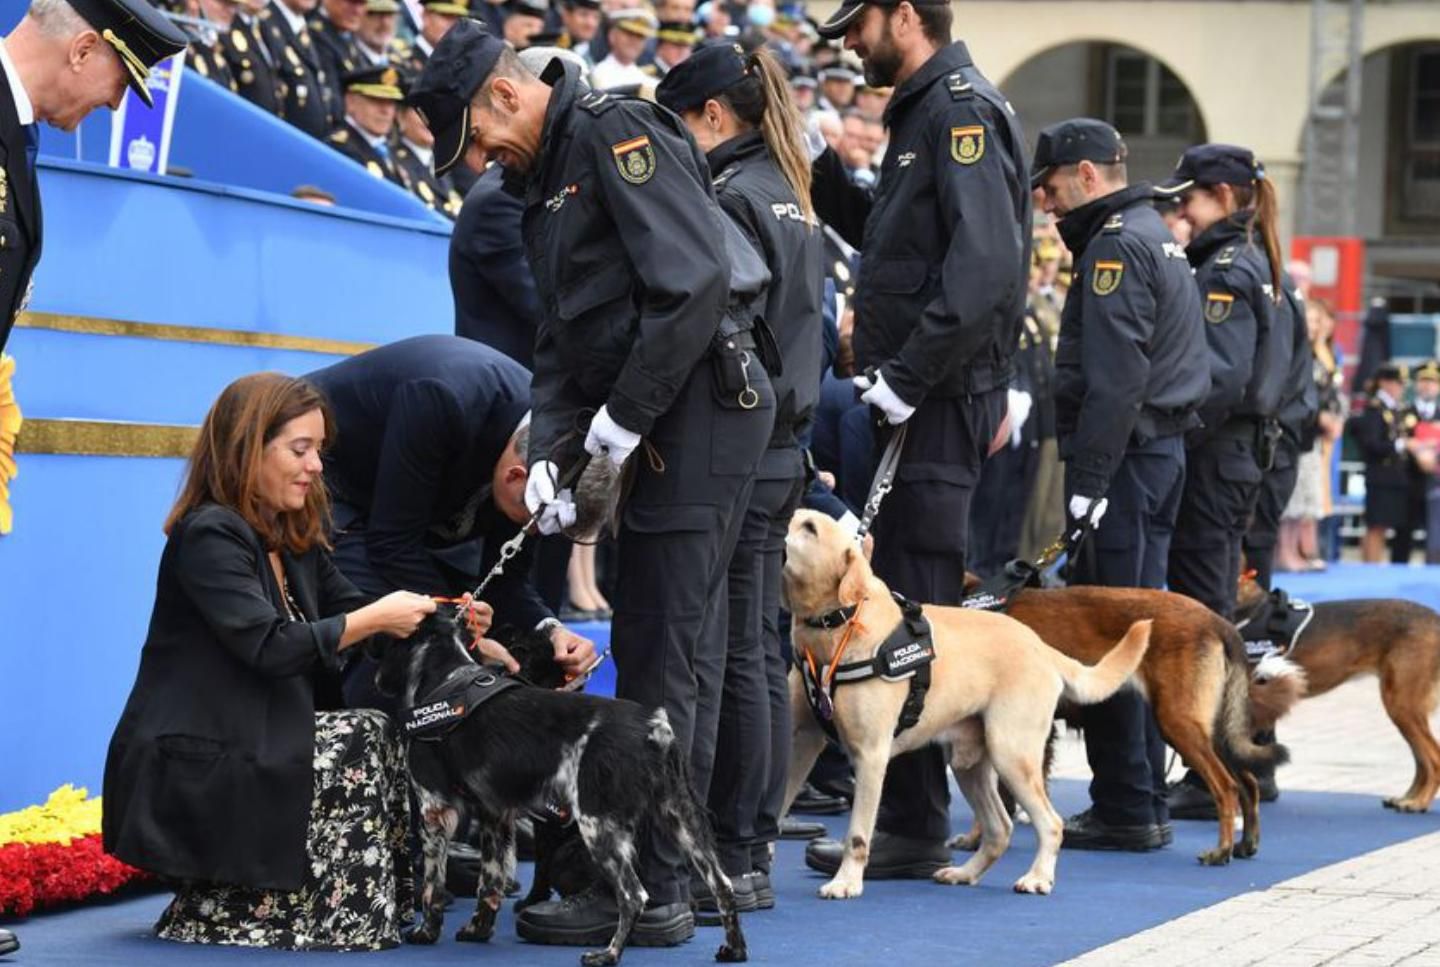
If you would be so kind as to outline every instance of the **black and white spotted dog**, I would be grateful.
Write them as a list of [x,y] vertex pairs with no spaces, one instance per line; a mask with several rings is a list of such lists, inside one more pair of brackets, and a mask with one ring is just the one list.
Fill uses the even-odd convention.
[[[435,943],[443,920],[443,884],[447,850],[463,807],[479,820],[481,865],[475,914],[455,939],[482,942],[492,937],[506,883],[514,874],[514,820],[523,811],[558,813],[572,818],[600,876],[611,887],[619,910],[617,929],[608,947],[581,955],[585,967],[617,963],[647,897],[636,870],[636,832],[645,822],[668,830],[719,901],[726,937],[715,958],[722,963],[748,959],[730,882],[721,870],[709,825],[693,792],[685,752],[679,747],[663,709],[648,710],[635,703],[530,686],[512,687],[481,703],[437,741],[408,741],[409,772],[420,806],[420,836],[423,855],[422,922],[405,938],[412,943]],[[478,668],[465,646],[466,634],[447,608],[427,618],[412,639],[386,647],[376,684],[383,693],[401,695],[408,710],[450,678]]]

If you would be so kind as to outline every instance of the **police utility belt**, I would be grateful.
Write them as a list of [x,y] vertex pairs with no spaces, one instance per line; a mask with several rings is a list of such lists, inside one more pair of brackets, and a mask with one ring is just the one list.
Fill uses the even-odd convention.
[[[931,685],[931,668],[935,655],[931,628],[919,605],[892,591],[892,596],[902,611],[902,619],[881,644],[871,658],[839,665],[831,676],[828,665],[819,666],[813,671],[797,651],[795,660],[804,682],[807,699],[816,720],[831,738],[839,739],[834,724],[833,690],[842,685],[877,678],[892,682],[910,680],[909,690],[894,732],[895,737],[917,724],[923,712],[925,695]],[[815,618],[803,620],[811,628],[839,629],[852,618],[856,610],[851,606]]]
[[440,741],[484,703],[499,694],[522,683],[515,679],[479,666],[468,664],[456,669],[443,681],[404,713],[402,719],[405,738],[435,742]]

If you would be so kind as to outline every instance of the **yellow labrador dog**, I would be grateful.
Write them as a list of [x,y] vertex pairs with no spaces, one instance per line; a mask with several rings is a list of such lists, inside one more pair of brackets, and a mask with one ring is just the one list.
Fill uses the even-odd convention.
[[[1084,666],[1049,647],[1032,631],[1005,615],[950,607],[925,606],[935,653],[922,714],[913,726],[895,735],[910,682],[873,676],[834,687],[832,722],[855,767],[855,795],[843,860],[835,876],[818,891],[823,898],[859,897],[888,759],[932,742],[950,742],[953,770],[981,828],[980,848],[964,865],[941,868],[933,878],[947,884],[975,884],[1007,849],[1013,826],[997,792],[996,774],[1003,778],[1033,821],[1039,844],[1033,864],[1015,884],[1016,892],[1048,894],[1053,887],[1063,824],[1045,792],[1042,758],[1060,696],[1083,705],[1104,701],[1127,682],[1148,649],[1151,621],[1137,621],[1095,667]],[[803,510],[796,513],[788,530],[783,578],[785,599],[794,618],[792,634],[797,661],[808,663],[824,681],[831,663],[845,666],[871,658],[905,615],[848,534],[827,516]],[[810,707],[802,672],[793,668],[790,675],[794,744],[785,802],[788,809],[824,744],[825,736]],[[853,620],[826,629],[805,623],[855,606]]]

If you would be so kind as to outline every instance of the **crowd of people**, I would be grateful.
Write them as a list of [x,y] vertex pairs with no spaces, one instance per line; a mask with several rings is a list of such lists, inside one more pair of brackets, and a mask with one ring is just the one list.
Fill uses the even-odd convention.
[[[1243,559],[1266,587],[1274,570],[1316,567],[1315,533],[1345,415],[1330,315],[1280,259],[1277,194],[1261,160],[1240,145],[1194,145],[1163,184],[1130,183],[1124,137],[1104,120],[1072,118],[1026,137],[1012,107],[954,38],[946,0],[847,0],[822,24],[795,8],[664,0],[655,10],[590,1],[426,2],[414,36],[400,40],[395,0],[200,1],[183,12],[197,32],[191,65],[457,218],[449,259],[455,330],[387,344],[302,377],[258,373],[227,386],[207,416],[172,513],[141,667],[106,758],[104,843],[115,856],[178,883],[158,930],[171,939],[307,949],[389,947],[413,913],[408,811],[390,697],[376,693],[367,637],[408,638],[428,614],[504,562],[475,614],[482,656],[515,667],[490,626],[547,635],[562,666],[577,675],[594,663],[595,647],[562,619],[609,610],[617,696],[664,710],[688,761],[742,911],[773,907],[772,846],[781,835],[789,748],[788,649],[779,597],[785,532],[797,506],[820,508],[857,533],[879,454],[894,452],[893,483],[863,547],[890,588],[925,604],[961,604],[968,570],[990,573],[1082,521],[1094,531],[1068,572],[1071,583],[1172,589],[1231,618]],[[1143,697],[1129,689],[1084,712],[1093,807],[1065,821],[1065,848],[1151,851],[1172,841],[1170,818],[1205,805],[1198,782],[1165,785],[1164,745]],[[32,65],[90,50],[115,90],[177,47],[164,22],[139,35],[116,16],[153,16],[141,0],[38,0],[0,52],[22,128],[60,116]],[[1435,496],[1437,365],[1417,369],[1412,405],[1399,369],[1383,366],[1353,432],[1370,466],[1366,513],[1373,534],[1394,528],[1399,556],[1417,507]],[[926,747],[890,762],[866,877],[927,877],[950,862],[948,785],[942,751]],[[648,899],[631,942],[672,946],[717,902],[689,879],[674,843],[652,833],[634,858]],[[602,944],[615,929],[615,899],[597,888],[520,912],[519,935],[543,943]],[[813,840],[806,864],[832,874],[852,844]],[[614,566],[601,582],[589,543],[606,534]]]

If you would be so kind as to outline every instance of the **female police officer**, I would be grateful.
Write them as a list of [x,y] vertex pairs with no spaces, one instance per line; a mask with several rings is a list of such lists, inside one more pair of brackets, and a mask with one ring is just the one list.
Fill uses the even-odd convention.
[[769,360],[777,401],[776,423],[757,475],[728,574],[730,611],[723,695],[718,711],[719,730],[708,799],[715,821],[722,858],[743,908],[752,892],[760,906],[772,906],[768,843],[777,839],[790,747],[787,672],[778,629],[781,556],[786,528],[803,490],[804,468],[799,440],[810,422],[818,398],[822,355],[823,242],[810,205],[810,168],[799,115],[790,99],[785,73],[774,57],[763,49],[747,57],[737,44],[723,42],[698,50],[668,73],[656,91],[657,102],[679,114],[706,155],[720,206],[764,256],[772,277],[762,317],[774,335],[779,360]]

